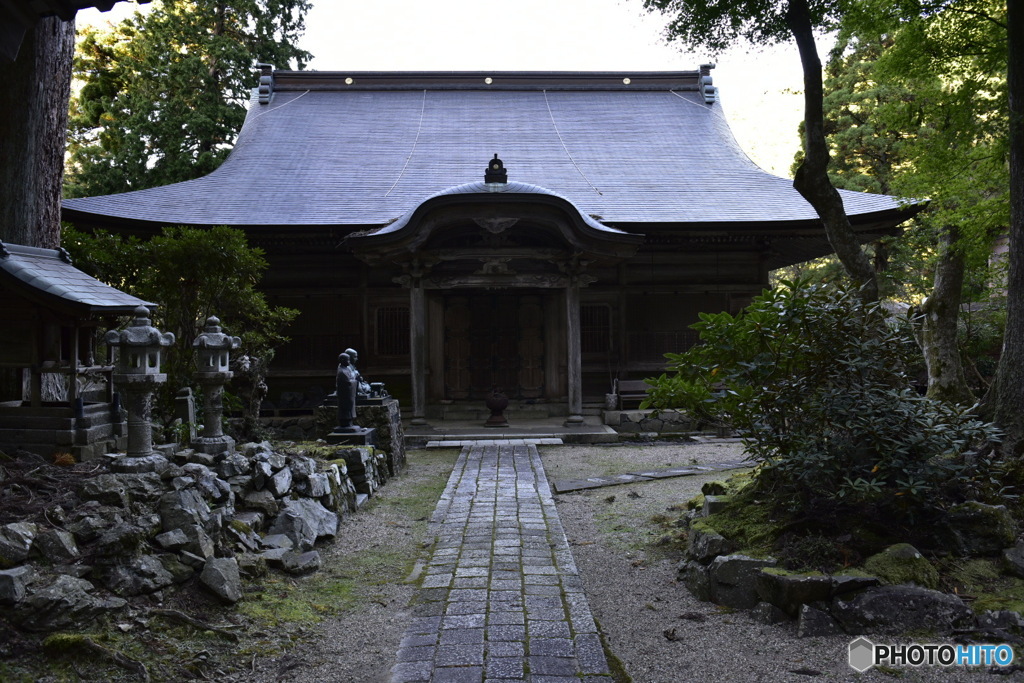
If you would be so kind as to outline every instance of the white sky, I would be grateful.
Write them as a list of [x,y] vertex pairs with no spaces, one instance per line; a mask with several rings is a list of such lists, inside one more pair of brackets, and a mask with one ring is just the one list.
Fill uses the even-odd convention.
[[[719,65],[712,73],[723,108],[742,147],[763,167],[785,177],[799,144],[796,130],[802,113],[800,65],[795,46],[785,45],[766,51],[749,52],[739,47],[714,59],[707,53],[684,53],[662,40],[662,16],[644,13],[641,0],[518,0],[514,3],[476,0],[313,0],[300,46],[315,55],[308,69],[331,70],[691,70],[708,61]],[[120,3],[108,14],[93,10],[79,11],[77,24],[115,22],[135,9],[131,3]]]

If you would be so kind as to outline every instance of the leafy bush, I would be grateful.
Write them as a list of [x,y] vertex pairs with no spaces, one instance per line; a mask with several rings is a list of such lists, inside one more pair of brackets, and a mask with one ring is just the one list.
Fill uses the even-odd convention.
[[[268,265],[261,250],[249,246],[243,231],[226,227],[205,229],[184,227],[164,228],[161,234],[146,240],[98,231],[88,234],[65,225],[61,244],[72,254],[76,266],[98,279],[159,306],[152,318],[154,326],[176,334],[176,341],[165,356],[164,367],[169,379],[159,391],[156,412],[166,418],[173,414],[173,399],[179,389],[190,384],[195,370],[194,340],[202,331],[208,316],[220,317],[224,332],[241,337],[242,347],[231,355],[236,362],[244,356],[261,360],[264,373],[275,348],[288,340],[282,332],[298,312],[292,309],[271,306],[256,286]],[[259,382],[261,378],[250,379],[244,371],[238,379]]]
[[673,373],[647,381],[655,386],[647,403],[658,408],[684,408],[702,419],[729,423],[743,434],[750,455],[765,465],[759,475],[760,486],[779,505],[808,514],[866,513],[911,522],[967,497],[999,498],[1000,486],[993,462],[971,450],[999,438],[993,425],[978,421],[971,409],[937,402],[915,393],[906,372],[915,349],[906,324],[894,320],[880,303],[864,303],[855,291],[839,287],[787,281],[756,298],[748,308],[735,317],[727,313],[701,314],[697,328],[703,343],[682,354],[667,354]]

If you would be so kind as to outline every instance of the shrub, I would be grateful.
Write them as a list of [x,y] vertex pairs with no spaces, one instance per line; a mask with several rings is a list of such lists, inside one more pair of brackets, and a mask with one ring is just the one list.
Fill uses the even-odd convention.
[[758,297],[739,315],[703,313],[695,326],[703,343],[682,354],[667,354],[673,373],[649,381],[654,387],[647,404],[661,408],[681,408],[707,420],[727,422],[743,434],[750,456],[764,464],[758,483],[774,502],[792,511],[829,516],[860,513],[912,523],[968,496],[1000,497],[998,474],[989,458],[973,456],[971,450],[999,438],[994,427],[977,419],[970,408],[944,404],[916,394],[905,370],[915,353],[908,325],[892,318],[880,303],[864,303],[854,290],[839,287],[788,281]]

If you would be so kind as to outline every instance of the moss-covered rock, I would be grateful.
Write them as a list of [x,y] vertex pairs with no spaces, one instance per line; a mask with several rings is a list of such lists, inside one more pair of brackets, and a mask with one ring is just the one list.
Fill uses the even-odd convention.
[[927,588],[936,588],[939,583],[939,574],[933,565],[915,547],[906,543],[901,543],[889,547],[879,553],[868,558],[864,565],[864,569],[869,573],[881,579],[883,583],[892,585],[901,584],[912,584]]
[[1015,521],[1005,506],[988,505],[975,501],[969,501],[950,508],[944,519],[943,529],[946,543],[956,549],[958,553],[965,556],[998,555],[1005,549],[1014,545],[1017,532]]

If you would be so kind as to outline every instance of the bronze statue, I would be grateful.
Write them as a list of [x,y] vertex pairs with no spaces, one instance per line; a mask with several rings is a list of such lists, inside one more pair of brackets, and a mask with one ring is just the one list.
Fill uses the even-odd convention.
[[349,353],[341,353],[338,358],[338,363],[336,379],[337,413],[338,426],[333,431],[338,432],[350,432],[359,429],[353,424],[356,417],[356,395],[358,383],[357,374],[351,364],[351,359]]
[[357,398],[368,398],[371,394],[371,386],[362,376],[357,367],[358,359],[358,352],[354,349],[348,348],[343,352],[350,357],[351,367],[355,376],[357,384]]

